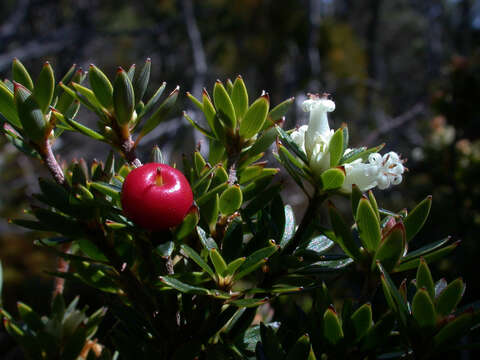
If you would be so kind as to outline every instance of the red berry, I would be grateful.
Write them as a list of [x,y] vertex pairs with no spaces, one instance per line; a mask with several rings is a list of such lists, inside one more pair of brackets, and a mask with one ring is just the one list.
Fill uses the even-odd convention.
[[131,171],[127,176],[124,182],[122,190],[121,199],[123,210],[126,216],[135,223],[143,228],[156,231],[163,230],[179,225],[183,220],[193,203],[193,196],[191,188],[185,176],[178,170],[167,165],[159,163],[148,163]]

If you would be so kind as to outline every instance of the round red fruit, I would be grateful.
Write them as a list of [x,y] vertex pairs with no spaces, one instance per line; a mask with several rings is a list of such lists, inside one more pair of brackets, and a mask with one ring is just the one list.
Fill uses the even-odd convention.
[[165,164],[157,163],[148,163],[131,171],[127,176],[123,184],[121,199],[123,210],[126,216],[136,224],[141,227],[155,231],[165,230],[180,224],[193,204],[193,196],[191,188],[185,176],[178,170]]

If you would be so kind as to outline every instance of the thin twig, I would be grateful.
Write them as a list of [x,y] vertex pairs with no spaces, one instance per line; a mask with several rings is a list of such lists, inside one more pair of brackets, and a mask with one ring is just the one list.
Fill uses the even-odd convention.
[[46,166],[49,171],[56,182],[60,185],[65,186],[65,177],[63,171],[57,161],[53,153],[52,148],[50,141],[46,138],[44,145],[38,149]]
[[[62,169],[58,163],[52,150],[52,147],[49,139],[47,138],[42,146],[37,146],[39,152],[43,160],[45,165],[50,172],[55,181],[60,185],[66,186],[65,177]],[[54,282],[54,288],[52,296],[54,298],[58,295],[63,294],[64,289],[65,285],[65,279],[60,277],[55,277]],[[68,272],[69,266],[69,262],[59,255],[57,258],[57,263],[56,267],[58,272]],[[61,246],[61,251],[68,253],[72,244],[67,243]]]

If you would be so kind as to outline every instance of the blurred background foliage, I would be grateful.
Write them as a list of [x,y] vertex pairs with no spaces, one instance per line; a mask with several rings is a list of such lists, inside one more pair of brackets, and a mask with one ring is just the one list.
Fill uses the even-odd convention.
[[[422,233],[425,243],[450,235],[463,242],[455,253],[433,267],[449,280],[461,274],[467,282],[466,303],[479,297],[480,283],[475,280],[480,252],[478,237],[480,229],[480,143],[478,122],[480,114],[480,2],[472,0],[365,0],[281,0],[149,0],[133,2],[121,0],[2,0],[0,7],[0,76],[9,77],[12,58],[18,57],[34,74],[38,73],[44,61],[50,61],[60,76],[75,62],[86,70],[91,62],[100,66],[111,77],[118,65],[127,66],[135,62],[141,64],[146,57],[152,58],[152,82],[159,84],[164,80],[172,87],[179,83],[183,92],[189,91],[198,97],[203,86],[210,88],[216,78],[224,79],[242,74],[252,95],[268,91],[274,104],[294,95],[299,105],[307,92],[329,92],[338,107],[331,118],[337,128],[343,121],[349,125],[352,145],[373,145],[382,142],[408,159],[409,171],[402,186],[377,194],[380,204],[393,210],[410,208],[427,194],[433,194],[432,214],[413,248],[422,245]],[[36,236],[7,223],[6,218],[19,216],[29,196],[37,190],[37,177],[47,175],[38,164],[17,153],[5,140],[0,140],[0,214],[0,254],[5,270],[5,299],[7,309],[18,298],[47,308],[52,279],[42,273],[53,266],[53,257],[34,248],[30,240]],[[192,107],[183,97],[173,118],[145,137],[140,151],[145,159],[153,144],[158,144],[171,162],[180,163],[181,154],[191,152],[202,140],[181,117],[181,110]],[[88,161],[106,158],[106,149],[76,134],[65,134],[54,146],[65,162],[82,156]],[[296,187],[285,179],[287,200],[301,213],[304,199]],[[298,107],[288,114],[285,129],[306,123],[307,116]],[[86,124],[95,121],[86,111],[78,116]],[[346,279],[344,289],[355,286],[356,278]],[[84,291],[71,284],[72,292]]]

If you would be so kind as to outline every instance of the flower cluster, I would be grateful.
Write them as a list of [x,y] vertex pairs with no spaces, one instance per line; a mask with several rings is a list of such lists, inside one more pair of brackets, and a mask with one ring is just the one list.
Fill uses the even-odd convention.
[[[319,176],[330,167],[330,142],[334,132],[329,126],[327,113],[335,110],[335,103],[329,98],[327,93],[322,95],[309,95],[309,99],[302,103],[303,110],[310,113],[309,124],[300,127],[291,133],[291,138],[306,155],[309,162],[309,166],[315,176]],[[380,153],[371,153],[365,163],[362,158],[341,164],[345,171],[345,180],[341,188],[344,192],[350,192],[353,184],[358,185],[361,191],[366,191],[376,187],[382,190],[386,189],[393,185],[397,185],[401,183],[403,174],[405,170],[403,163],[404,162],[396,152],[391,151],[382,156]],[[344,156],[350,153],[353,149],[345,149]]]

